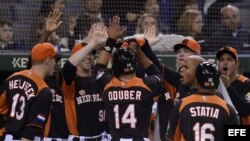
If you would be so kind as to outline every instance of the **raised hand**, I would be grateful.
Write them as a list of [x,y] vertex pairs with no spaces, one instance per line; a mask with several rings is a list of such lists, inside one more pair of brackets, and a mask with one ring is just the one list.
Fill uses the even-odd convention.
[[108,37],[106,30],[106,27],[102,24],[104,23],[96,23],[92,25],[90,32],[89,31],[90,36],[88,37],[89,43],[94,43],[96,47],[96,49],[100,49],[99,48],[104,46],[106,41]]
[[132,43],[130,40],[128,47],[130,49],[137,55],[141,53],[142,52],[141,48],[136,41],[132,41]]
[[107,30],[107,33],[109,37],[115,40],[116,40],[122,37],[125,33],[127,29],[125,28],[122,29],[120,26],[120,17],[116,16],[114,16],[111,21],[111,18],[109,21],[109,26]]
[[53,10],[52,12],[50,12],[48,17],[46,21],[45,30],[48,32],[53,32],[57,30],[62,23],[62,20],[61,22],[60,18],[62,14],[62,12],[61,12],[57,9]]
[[153,25],[146,27],[144,30],[144,36],[148,41],[150,45],[151,46],[158,42],[161,38],[160,37],[156,35],[156,26],[154,25]]
[[224,74],[220,75],[220,77],[224,84],[227,89],[229,87],[231,83],[230,78],[230,72],[228,69],[227,74]]

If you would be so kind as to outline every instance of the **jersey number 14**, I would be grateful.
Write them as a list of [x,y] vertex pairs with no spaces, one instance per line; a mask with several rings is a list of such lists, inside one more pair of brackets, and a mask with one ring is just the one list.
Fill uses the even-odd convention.
[[135,105],[133,104],[129,104],[129,105],[125,111],[125,113],[123,114],[121,119],[120,119],[119,110],[119,105],[115,105],[114,109],[113,110],[115,114],[115,125],[116,129],[119,129],[120,127],[120,121],[121,120],[121,124],[130,124],[131,129],[132,128],[136,128],[136,124],[137,120],[135,116]]

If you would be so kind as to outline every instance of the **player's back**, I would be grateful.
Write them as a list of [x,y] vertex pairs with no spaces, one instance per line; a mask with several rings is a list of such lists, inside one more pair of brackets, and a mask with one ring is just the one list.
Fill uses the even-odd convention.
[[143,80],[135,77],[132,81],[128,82],[124,82],[114,78],[107,84],[104,90],[103,97],[108,118],[109,118],[109,126],[112,138],[115,140],[121,138],[147,138],[148,136],[150,117],[152,109],[153,101],[153,97],[157,95],[151,92],[153,91],[143,82]]
[[223,100],[217,96],[213,94],[209,93],[205,93],[203,94],[194,94],[185,98],[180,102],[176,106],[173,112],[170,123],[170,129],[168,133],[168,138],[170,139],[179,140],[184,139],[189,141],[194,140],[192,141],[205,140],[212,140],[219,141],[223,140],[223,131],[224,125],[229,124],[237,124],[238,122],[236,114],[234,110]]
[[[9,116],[7,120],[5,128],[6,134],[11,134],[17,137],[20,137],[25,126],[26,126],[27,122],[30,117],[31,109],[30,109],[35,100],[35,98],[39,92],[40,91],[47,86],[43,80],[38,76],[30,71],[27,70],[15,73],[6,80],[3,85],[1,91],[1,96],[5,97],[6,101],[5,105],[0,105],[3,107],[0,107],[1,111],[1,113],[4,108],[9,112],[3,113],[0,114],[9,114]],[[42,120],[45,118],[41,116]]]

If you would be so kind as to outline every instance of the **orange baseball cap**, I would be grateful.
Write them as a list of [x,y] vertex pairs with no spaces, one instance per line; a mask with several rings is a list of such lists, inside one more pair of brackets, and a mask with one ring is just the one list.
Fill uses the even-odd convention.
[[238,60],[238,54],[236,49],[232,47],[228,46],[226,46],[221,48],[220,48],[218,52],[216,53],[216,57],[218,60],[221,56],[222,55],[225,53],[227,53],[231,55],[237,62]]
[[[88,44],[84,42],[78,42],[80,43],[76,43],[71,51],[72,55],[73,54],[78,51],[82,48],[86,46]],[[95,54],[96,53],[94,49],[92,52],[92,54]]]
[[46,60],[48,58],[55,58],[62,57],[58,54],[57,53],[54,47],[51,43],[39,43],[35,45],[32,49],[31,53],[31,57],[33,61],[39,61]]
[[197,54],[200,54],[201,52],[201,47],[197,41],[193,39],[185,39],[181,42],[183,43],[178,44],[177,43],[174,47],[175,52],[176,51],[180,50],[178,49],[185,47],[183,48],[187,48],[189,49]]

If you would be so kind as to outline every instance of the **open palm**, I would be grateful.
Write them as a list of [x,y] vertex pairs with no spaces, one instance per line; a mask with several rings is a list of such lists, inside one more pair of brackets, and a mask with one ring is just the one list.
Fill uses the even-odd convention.
[[59,10],[56,9],[51,12],[49,14],[48,18],[47,18],[45,27],[46,31],[53,32],[57,30],[62,23],[62,20],[61,22],[60,18],[62,14]]
[[156,26],[154,25],[153,25],[146,27],[144,30],[144,36],[148,41],[150,45],[151,46],[158,42],[160,39],[160,37],[156,35]]
[[108,37],[105,26],[104,27],[103,23],[97,23],[93,25],[90,32],[92,33],[89,33],[93,35],[91,35],[91,39],[90,40],[95,44],[96,44],[97,49],[104,46],[105,43]]

